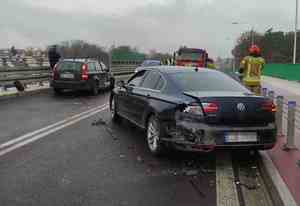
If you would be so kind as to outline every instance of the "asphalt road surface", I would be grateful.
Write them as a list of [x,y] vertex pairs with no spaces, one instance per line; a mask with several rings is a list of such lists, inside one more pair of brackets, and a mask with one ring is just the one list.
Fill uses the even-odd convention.
[[223,151],[206,154],[199,154],[175,152],[160,158],[153,157],[147,149],[144,132],[125,121],[118,125],[112,124],[107,105],[109,93],[103,93],[95,97],[80,93],[69,93],[59,96],[54,96],[52,92],[45,92],[37,95],[0,101],[1,120],[0,127],[1,131],[0,140],[0,206],[23,205],[41,205],[45,206],[62,205],[103,205],[108,206],[112,205],[149,206],[183,205],[187,206],[202,205],[272,205],[266,190],[256,168],[256,159],[255,155],[237,159],[238,155]]

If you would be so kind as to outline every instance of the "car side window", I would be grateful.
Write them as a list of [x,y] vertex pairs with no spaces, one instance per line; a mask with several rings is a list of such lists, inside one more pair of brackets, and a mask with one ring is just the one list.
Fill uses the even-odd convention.
[[142,71],[141,71],[137,73],[128,81],[128,85],[131,86],[139,86],[143,79],[145,75],[146,71],[144,70]]
[[161,75],[160,75],[159,79],[155,87],[156,90],[162,90],[165,84],[165,81]]
[[95,63],[91,63],[93,62],[89,63],[88,64],[88,70],[91,72],[95,72],[96,70],[96,68]]
[[141,87],[151,89],[155,89],[160,77],[160,74],[158,72],[150,71],[149,74],[148,73],[141,86]]

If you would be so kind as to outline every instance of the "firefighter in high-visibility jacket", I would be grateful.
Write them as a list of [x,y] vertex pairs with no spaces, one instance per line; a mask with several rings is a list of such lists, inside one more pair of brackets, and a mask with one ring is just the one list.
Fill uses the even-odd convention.
[[208,58],[207,61],[207,68],[212,69],[216,69],[216,67],[214,63],[214,60],[210,58]]
[[241,61],[239,73],[241,74],[241,79],[244,85],[250,89],[253,92],[258,95],[260,94],[261,90],[261,74],[265,64],[265,60],[261,56],[261,52],[260,48],[256,45],[252,45],[249,49],[249,56],[244,57],[242,61]]

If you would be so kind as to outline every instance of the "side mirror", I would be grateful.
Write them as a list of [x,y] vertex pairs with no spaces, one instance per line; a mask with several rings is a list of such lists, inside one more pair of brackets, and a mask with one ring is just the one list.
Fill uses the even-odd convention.
[[126,88],[126,84],[125,84],[124,80],[121,80],[117,82],[117,86],[121,88]]

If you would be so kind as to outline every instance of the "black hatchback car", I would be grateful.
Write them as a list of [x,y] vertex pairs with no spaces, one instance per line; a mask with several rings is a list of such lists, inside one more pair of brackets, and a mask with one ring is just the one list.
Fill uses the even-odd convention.
[[103,63],[96,60],[88,59],[64,59],[56,64],[52,72],[52,78],[50,82],[51,87],[53,88],[55,93],[61,93],[64,89],[77,90],[83,90],[92,92],[93,95],[97,95],[99,90],[107,88],[113,88],[114,84],[114,78],[112,74]]
[[147,141],[150,151],[155,154],[161,154],[168,145],[180,150],[191,151],[202,151],[206,152],[211,151],[217,148],[271,149],[276,143],[276,135],[275,114],[276,108],[272,100],[266,97],[256,96],[238,82],[225,74],[218,71],[206,69],[191,69],[184,67],[170,67],[163,66],[143,70],[136,73],[133,77],[129,79],[128,83],[118,82],[117,87],[112,91],[110,99],[110,106],[112,118],[115,121],[125,118],[140,127],[147,131]]

